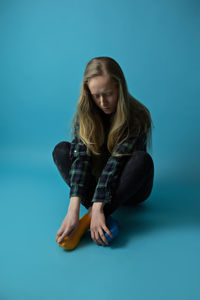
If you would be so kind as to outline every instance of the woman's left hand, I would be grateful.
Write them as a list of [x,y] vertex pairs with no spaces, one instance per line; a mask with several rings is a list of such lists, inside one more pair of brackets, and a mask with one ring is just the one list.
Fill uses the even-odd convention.
[[106,225],[105,218],[103,210],[98,210],[92,209],[91,223],[90,224],[91,237],[94,241],[96,243],[99,245],[103,245],[104,246],[108,245],[108,243],[104,234],[103,230],[109,234],[112,238],[112,235]]

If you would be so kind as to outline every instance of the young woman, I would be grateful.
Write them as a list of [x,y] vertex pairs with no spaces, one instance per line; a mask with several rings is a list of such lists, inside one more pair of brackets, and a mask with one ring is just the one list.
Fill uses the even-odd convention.
[[[121,205],[137,204],[147,199],[151,192],[153,184],[154,170],[153,160],[147,151],[147,147],[151,147],[152,137],[152,128],[153,124],[149,110],[129,93],[124,75],[118,63],[110,57],[95,57],[88,62],[85,70],[76,112],[73,119],[73,139],[71,143],[64,141],[57,144],[53,151],[53,158],[61,175],[70,188],[70,199],[68,211],[56,236],[56,241],[66,249],[71,248],[63,244],[67,237],[72,240],[76,235],[76,241],[71,249],[77,245],[83,233],[90,227],[91,237],[98,245],[108,245],[104,232],[111,237],[112,235],[106,224],[106,219]],[[79,219],[80,204],[84,205],[88,210],[81,223]]]

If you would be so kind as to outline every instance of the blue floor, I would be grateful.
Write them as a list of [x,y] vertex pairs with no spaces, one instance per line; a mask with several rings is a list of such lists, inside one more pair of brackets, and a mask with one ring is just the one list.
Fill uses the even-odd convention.
[[[34,300],[47,299],[52,300],[75,299],[127,299],[155,299],[169,300],[178,299],[200,299],[199,277],[200,273],[200,241],[199,237],[200,223],[199,213],[200,209],[200,195],[198,187],[194,185],[173,184],[170,180],[163,182],[155,177],[153,190],[150,197],[142,204],[134,208],[122,207],[112,214],[120,223],[119,234],[110,247],[102,247],[95,244],[87,231],[75,251],[67,251],[58,246],[55,240],[56,234],[67,211],[69,190],[60,176],[50,157],[43,164],[39,162],[34,163],[34,159],[21,162],[1,163],[1,187],[0,191],[1,205],[1,237],[0,300],[7,300]],[[80,217],[88,211],[81,206]]]

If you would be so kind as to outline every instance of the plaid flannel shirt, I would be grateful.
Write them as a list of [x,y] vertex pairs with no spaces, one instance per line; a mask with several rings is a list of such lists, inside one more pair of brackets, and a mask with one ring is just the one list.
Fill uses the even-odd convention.
[[[89,179],[91,175],[91,159],[93,154],[90,152],[89,156],[86,152],[87,149],[85,144],[77,137],[76,137],[71,141],[70,156],[72,163],[69,175],[70,175],[70,197],[74,196],[78,196],[84,198],[84,196],[87,192],[87,187],[89,187]],[[127,160],[127,156],[118,157],[110,156],[108,159],[106,164],[98,180],[95,191],[93,197],[92,202],[102,202],[106,203],[110,202],[112,197],[112,193],[116,188],[120,174]],[[126,140],[122,143],[117,145],[114,150],[114,153],[122,154],[129,153],[140,150],[146,151],[146,134],[144,133],[139,136],[131,136]]]

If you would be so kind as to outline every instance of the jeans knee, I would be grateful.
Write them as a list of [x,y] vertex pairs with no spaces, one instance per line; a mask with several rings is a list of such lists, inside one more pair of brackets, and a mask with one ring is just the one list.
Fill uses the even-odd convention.
[[140,151],[143,152],[143,159],[148,168],[153,169],[154,167],[153,159],[152,158],[150,154],[144,151]]
[[131,156],[130,160],[130,164],[131,163],[133,159],[135,165],[136,162],[137,161],[139,166],[143,166],[146,169],[150,170],[154,170],[154,165],[153,160],[150,154],[145,151],[139,150],[141,151],[137,151]]
[[70,143],[65,141],[61,141],[63,142],[59,142],[54,148],[52,152],[52,154],[54,162],[55,162],[57,157],[61,157],[59,156],[62,155],[62,153],[67,151],[69,149],[70,145]]

